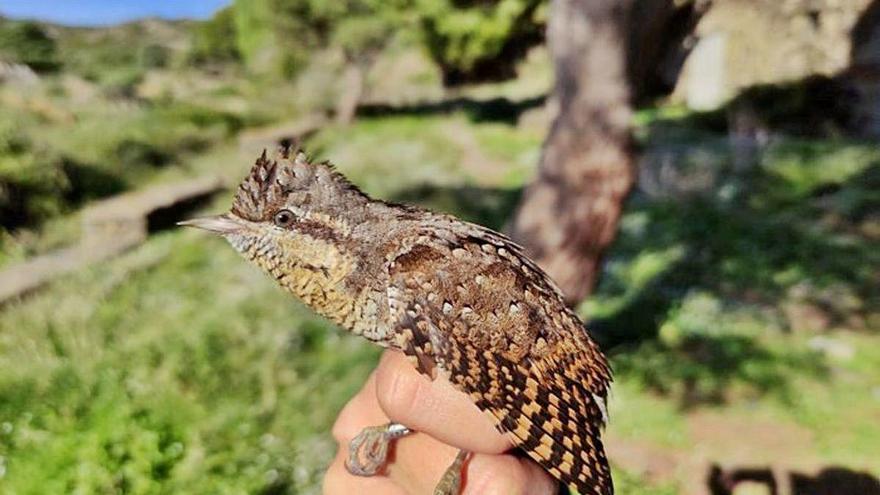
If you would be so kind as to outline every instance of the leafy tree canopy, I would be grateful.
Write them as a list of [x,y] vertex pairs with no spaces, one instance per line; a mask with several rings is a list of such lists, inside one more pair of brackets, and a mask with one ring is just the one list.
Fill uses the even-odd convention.
[[235,23],[235,13],[232,6],[219,11],[209,20],[197,26],[194,35],[191,58],[197,63],[224,61],[233,61],[241,58],[236,38],[237,34]]
[[442,69],[445,83],[449,85],[504,79],[514,77],[514,66],[528,48],[542,41],[546,14],[546,3],[542,0],[417,0],[417,6],[426,46],[433,59]]

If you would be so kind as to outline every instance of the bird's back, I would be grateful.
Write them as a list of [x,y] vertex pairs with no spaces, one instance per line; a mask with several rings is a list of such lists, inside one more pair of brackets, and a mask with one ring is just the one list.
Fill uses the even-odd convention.
[[427,215],[389,263],[391,316],[395,345],[414,358],[421,371],[432,375],[439,368],[457,388],[470,395],[477,405],[492,416],[500,430],[507,432],[514,443],[561,481],[574,486],[582,493],[612,494],[611,477],[600,436],[606,419],[605,401],[611,378],[607,362],[576,316],[565,304],[559,289],[512,241],[493,231],[444,216]]

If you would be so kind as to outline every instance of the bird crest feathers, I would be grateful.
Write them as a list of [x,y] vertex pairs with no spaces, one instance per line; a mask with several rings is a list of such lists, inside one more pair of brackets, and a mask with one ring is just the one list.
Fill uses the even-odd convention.
[[[269,158],[265,149],[258,158],[247,176],[240,184],[233,200],[232,213],[242,218],[253,221],[266,221],[285,203],[289,194],[297,190],[314,189],[320,188],[334,192],[353,192],[357,196],[366,197],[360,190],[334,169],[329,162],[314,163],[303,150],[292,152],[290,148],[283,147],[278,150],[273,158]],[[326,196],[320,191],[315,191],[317,196]]]

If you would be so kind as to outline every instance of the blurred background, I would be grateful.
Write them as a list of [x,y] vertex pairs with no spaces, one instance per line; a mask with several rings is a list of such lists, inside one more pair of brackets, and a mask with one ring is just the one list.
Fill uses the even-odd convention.
[[329,430],[335,415],[376,363],[379,350],[315,317],[216,238],[171,227],[180,218],[228,209],[233,188],[263,148],[300,143],[316,158],[329,159],[373,196],[425,206],[511,233],[554,276],[609,355],[616,373],[606,440],[620,494],[879,494],[880,481],[880,2],[865,0],[221,0],[141,2],[1,0],[0,17],[0,494],[319,493],[321,474],[334,452]]

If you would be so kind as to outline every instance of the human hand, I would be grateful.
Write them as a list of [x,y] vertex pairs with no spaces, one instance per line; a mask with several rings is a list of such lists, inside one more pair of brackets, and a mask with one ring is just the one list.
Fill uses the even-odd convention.
[[[504,453],[512,448],[511,442],[494,427],[489,417],[478,409],[466,395],[454,389],[448,381],[441,379],[432,381],[419,373],[400,352],[386,350],[377,368],[370,376],[363,387],[342,410],[333,428],[333,435],[338,443],[337,454],[324,478],[323,493],[329,495],[411,495],[430,494],[461,448],[473,452],[463,467],[462,495],[555,495],[558,491],[558,483],[532,460]],[[391,421],[400,423],[412,429],[414,433],[394,441],[385,469],[374,477],[360,477],[350,474],[345,467],[349,442],[366,427],[381,425]]]

